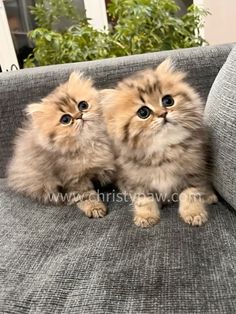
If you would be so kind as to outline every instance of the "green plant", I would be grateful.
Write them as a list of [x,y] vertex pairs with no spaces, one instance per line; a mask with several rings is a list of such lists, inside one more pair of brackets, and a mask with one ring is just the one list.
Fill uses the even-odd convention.
[[[29,33],[29,37],[34,43],[35,47],[33,52],[25,61],[25,66],[30,67],[40,65],[74,62],[120,56],[163,50],[192,47],[202,45],[204,41],[200,34],[200,29],[202,26],[202,18],[209,13],[198,7],[193,5],[189,7],[187,13],[181,16],[178,13],[179,7],[174,0],[112,0],[108,8],[108,13],[114,22],[114,26],[107,30],[96,31],[89,23],[88,20],[78,15],[72,5],[72,0],[36,0],[36,6],[31,10],[39,27]],[[70,18],[74,25],[66,29],[59,31],[54,30],[54,25],[64,18]]]
[[60,22],[61,19],[67,18],[71,19],[72,22],[77,23],[80,21],[80,17],[77,13],[72,4],[72,0],[51,0],[47,1],[43,0],[36,0],[35,6],[30,8],[35,20],[39,27],[44,28],[49,30],[52,29],[55,24],[56,23]]

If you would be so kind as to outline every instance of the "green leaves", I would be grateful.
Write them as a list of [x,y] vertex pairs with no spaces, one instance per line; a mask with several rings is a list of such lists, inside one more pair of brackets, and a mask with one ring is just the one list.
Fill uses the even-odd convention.
[[[142,53],[163,50],[192,47],[201,45],[205,42],[199,33],[202,26],[202,17],[210,13],[194,5],[189,7],[187,13],[181,16],[179,13],[179,8],[174,0],[112,0],[108,8],[108,13],[113,20],[112,26],[109,31],[99,31],[94,29],[88,22],[88,20],[80,16],[73,7],[71,0],[37,0],[35,7],[31,9],[39,27],[29,33],[29,38],[34,42],[35,46],[33,53],[25,60],[25,66],[28,67],[51,64],[83,61]],[[56,30],[61,21],[65,21],[65,18],[69,19],[74,25],[66,29]]]
[[81,20],[81,16],[76,11],[72,4],[72,0],[36,0],[35,6],[31,8],[31,12],[34,16],[36,22],[38,26],[43,28],[52,29],[55,24],[60,22],[66,18],[70,19],[73,23],[77,23]]

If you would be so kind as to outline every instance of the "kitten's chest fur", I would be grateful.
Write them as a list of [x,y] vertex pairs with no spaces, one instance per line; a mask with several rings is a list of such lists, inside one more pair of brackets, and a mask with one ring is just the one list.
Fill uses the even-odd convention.
[[[166,195],[170,195],[171,193],[179,191],[185,187],[188,183],[189,178],[193,176],[199,172],[203,165],[203,159],[199,149],[201,147],[201,143],[193,140],[186,141],[181,143],[168,145],[157,150],[151,154],[145,155],[141,152],[136,154],[130,155],[127,159],[127,154],[121,154],[118,160],[118,164],[122,170],[120,182],[121,187],[126,186],[131,191],[135,190],[139,192],[148,193],[153,192]],[[130,173],[125,179],[124,173]]]
[[91,177],[95,176],[101,171],[106,170],[112,170],[114,166],[113,155],[109,144],[105,141],[101,142],[97,141],[90,141],[86,147],[82,147],[74,152],[69,152],[65,155],[59,157],[56,163],[57,173],[60,178],[64,181],[66,181],[72,177],[81,177],[86,176]]

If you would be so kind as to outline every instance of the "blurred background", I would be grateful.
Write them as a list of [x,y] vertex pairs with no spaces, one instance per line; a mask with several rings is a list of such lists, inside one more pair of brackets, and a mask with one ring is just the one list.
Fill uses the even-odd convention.
[[191,47],[209,44],[218,44],[236,41],[236,0],[135,0],[0,0],[0,71],[8,71],[26,67],[32,67],[59,63],[76,62],[156,51]]

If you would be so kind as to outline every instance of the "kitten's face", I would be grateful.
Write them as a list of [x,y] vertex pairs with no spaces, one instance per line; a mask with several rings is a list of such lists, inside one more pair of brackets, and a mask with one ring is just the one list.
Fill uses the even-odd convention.
[[201,126],[202,120],[202,106],[199,97],[191,87],[183,81],[185,75],[172,69],[170,61],[166,60],[154,70],[145,70],[121,82],[115,90],[109,90],[105,92],[104,105],[104,114],[108,126],[108,130],[112,137],[123,143],[137,148],[152,144],[152,143],[161,145],[164,141],[169,144],[177,144],[190,134],[192,130]]
[[92,85],[92,81],[83,77],[82,75],[74,72],[70,76],[69,80],[64,84],[60,86],[48,96],[43,99],[41,103],[29,105],[26,110],[32,117],[32,123],[38,134],[43,145],[49,148],[58,149],[63,151],[70,150],[74,150],[76,145],[85,142],[88,138],[88,136],[96,126],[99,127],[101,117],[100,108],[98,102],[98,93]]

